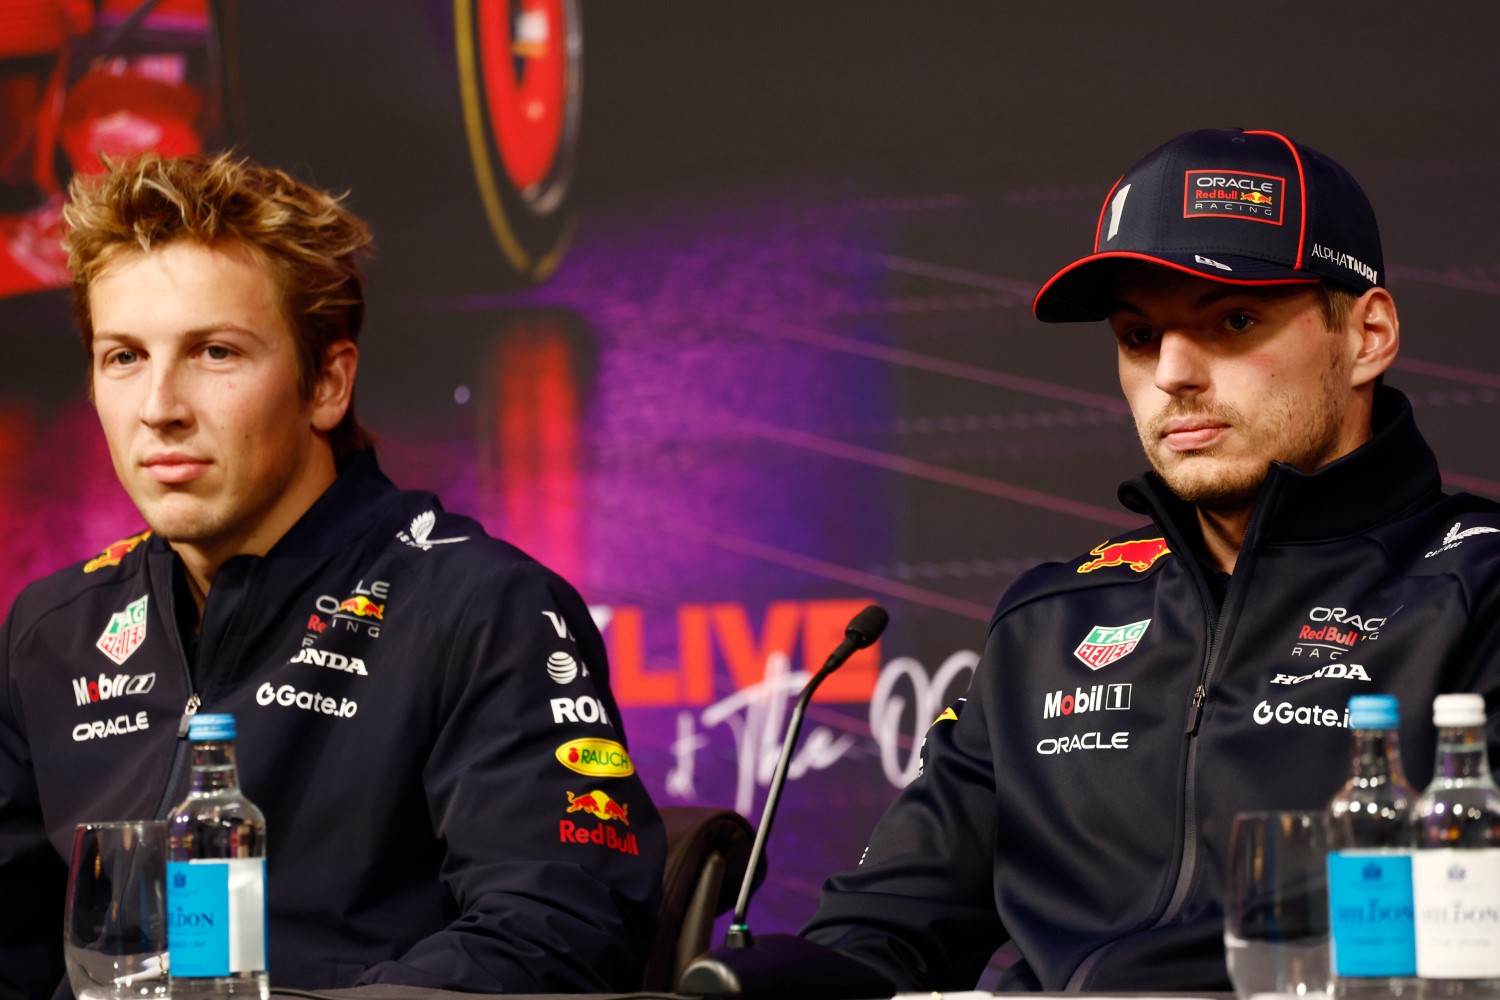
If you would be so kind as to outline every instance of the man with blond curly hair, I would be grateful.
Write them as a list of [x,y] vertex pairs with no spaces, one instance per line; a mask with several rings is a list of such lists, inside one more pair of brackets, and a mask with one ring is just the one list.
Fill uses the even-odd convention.
[[[0,996],[49,996],[61,978],[60,911],[73,826],[83,820],[161,817],[186,794],[188,717],[201,709],[238,717],[242,787],[267,815],[269,966],[272,982],[308,988],[394,983],[482,992],[605,992],[634,988],[651,934],[664,845],[660,821],[630,761],[608,685],[604,646],[583,602],[565,581],[425,493],[397,490],[382,473],[353,408],[369,229],[334,197],[282,173],[225,154],[214,158],[142,158],[113,165],[100,180],[75,182],[66,212],[75,312],[89,360],[91,392],[117,475],[148,529],[27,588],[0,629],[0,930]],[[577,801],[617,806],[579,811]]]

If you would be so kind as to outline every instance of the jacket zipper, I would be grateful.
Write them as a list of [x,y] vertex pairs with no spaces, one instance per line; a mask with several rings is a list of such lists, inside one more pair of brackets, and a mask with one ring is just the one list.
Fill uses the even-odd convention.
[[[1214,614],[1212,596],[1197,566],[1192,569],[1205,611],[1209,633],[1209,640],[1198,682],[1191,697],[1184,731],[1188,740],[1183,791],[1183,845],[1173,892],[1161,915],[1141,930],[1147,930],[1163,926],[1176,916],[1188,899],[1190,886],[1196,873],[1198,850],[1198,835],[1196,811],[1197,735],[1203,706],[1207,699],[1209,678],[1215,666],[1219,650],[1218,641],[1224,622]],[[1065,990],[1071,993],[1084,990],[1089,976],[1119,939],[1100,946],[1084,958],[1069,978]],[[1274,487],[1257,501],[1248,522],[1240,553],[1241,560],[1253,549],[1252,540],[1262,510],[1269,504]],[[1230,610],[1241,586],[1237,586],[1249,573],[1232,575],[1223,603],[1224,610]],[[1165,535],[1170,533],[1152,503],[1152,520]],[[1237,560],[1236,571],[1246,567]]]
[[178,661],[190,692],[178,726],[172,759],[166,782],[154,813],[156,818],[163,820],[174,806],[173,795],[181,774],[189,758],[189,745],[186,737],[191,719],[201,707],[201,696],[193,690],[194,686],[178,626],[175,604],[175,588],[169,585],[167,602],[169,618],[173,625],[171,632],[178,656]]

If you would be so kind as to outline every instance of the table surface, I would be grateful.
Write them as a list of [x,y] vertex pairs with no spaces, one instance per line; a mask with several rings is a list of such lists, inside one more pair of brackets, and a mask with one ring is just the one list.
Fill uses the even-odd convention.
[[[901,993],[896,1000],[977,1000],[994,997],[1069,998],[1087,997],[1091,1000],[1111,1000],[1116,997],[1125,1000],[1147,1000],[1160,997],[1164,1000],[1235,1000],[1233,993],[1198,992],[1156,993],[994,993],[979,991],[950,991],[942,993]],[[315,991],[288,991],[284,988],[272,988],[271,997],[324,997],[345,1000],[458,1000],[491,995],[392,985],[374,985],[362,987]],[[634,992],[621,994],[507,994],[508,1000],[555,1000],[564,996],[573,1000],[689,1000],[681,994]]]

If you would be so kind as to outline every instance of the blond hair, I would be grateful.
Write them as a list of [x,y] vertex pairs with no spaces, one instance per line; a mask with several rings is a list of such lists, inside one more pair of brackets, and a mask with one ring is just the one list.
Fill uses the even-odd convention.
[[[296,339],[300,386],[304,399],[311,399],[329,346],[340,340],[357,341],[364,315],[363,277],[358,260],[369,255],[372,239],[369,227],[340,204],[340,198],[300,182],[285,173],[229,154],[167,158],[149,154],[108,164],[105,174],[74,177],[63,213],[69,267],[73,276],[73,308],[84,345],[91,352],[94,333],[89,301],[90,284],[122,252],[147,252],[180,240],[245,246],[264,262],[279,291],[283,313]],[[373,443],[369,433],[356,422],[352,398],[348,411],[328,437],[339,465]]]

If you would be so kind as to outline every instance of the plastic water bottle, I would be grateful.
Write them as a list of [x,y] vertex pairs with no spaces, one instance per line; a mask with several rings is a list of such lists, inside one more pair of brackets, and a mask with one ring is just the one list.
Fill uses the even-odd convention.
[[234,748],[235,722],[233,715],[207,714],[192,718],[188,734],[193,758],[189,796],[168,815],[169,858],[167,876],[168,941],[171,995],[176,1000],[205,1000],[228,997],[269,998],[266,950],[266,828],[263,814],[240,791]]
[[1415,996],[1417,986],[1411,866],[1413,837],[1409,819],[1418,795],[1404,777],[1399,747],[1397,698],[1389,695],[1359,695],[1349,698],[1348,715],[1352,736],[1349,779],[1328,803],[1330,846],[1328,869],[1331,950],[1334,992],[1337,997]]
[[1425,997],[1500,996],[1500,792],[1492,781],[1486,753],[1484,700],[1479,694],[1438,695],[1432,707],[1438,747],[1433,781],[1418,800],[1412,820],[1419,837],[1413,867],[1416,913],[1417,967]]

